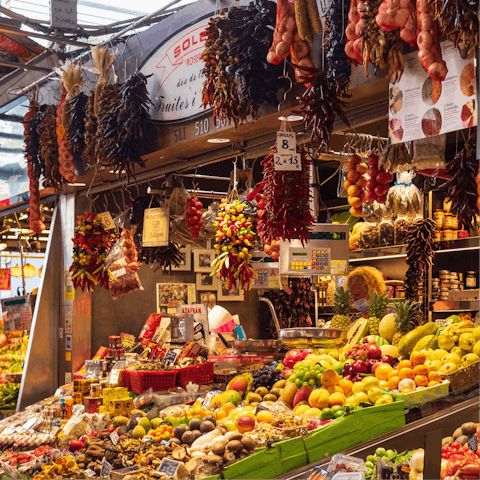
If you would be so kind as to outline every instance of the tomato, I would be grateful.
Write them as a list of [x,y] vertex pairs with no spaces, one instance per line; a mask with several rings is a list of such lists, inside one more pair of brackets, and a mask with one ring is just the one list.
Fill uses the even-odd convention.
[[447,446],[442,446],[441,451],[443,453],[447,453],[449,451],[449,447]]
[[458,442],[453,442],[450,447],[454,450],[458,450],[462,448],[461,444]]

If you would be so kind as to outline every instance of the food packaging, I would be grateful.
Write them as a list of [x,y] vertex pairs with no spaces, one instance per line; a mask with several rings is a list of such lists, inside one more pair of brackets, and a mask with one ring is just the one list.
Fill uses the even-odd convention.
[[363,460],[359,458],[349,456],[340,454],[335,454],[329,464],[327,470],[331,473],[338,474],[336,473],[353,472],[367,472],[367,469]]
[[395,232],[394,223],[391,217],[389,218],[387,217],[379,223],[378,228],[378,246],[381,247],[394,245],[395,241]]
[[395,216],[404,216],[409,218],[413,218],[423,214],[423,199],[421,193],[417,187],[412,183],[416,173],[412,171],[407,171],[405,172],[396,173],[396,180],[394,186],[389,189],[385,206],[390,213]]
[[378,225],[373,223],[365,222],[358,232],[359,236],[358,245],[360,249],[366,249],[375,248],[379,246],[379,230]]

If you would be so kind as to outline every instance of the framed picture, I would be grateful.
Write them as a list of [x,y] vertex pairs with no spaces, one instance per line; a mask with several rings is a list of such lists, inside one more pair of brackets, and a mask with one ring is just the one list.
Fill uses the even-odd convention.
[[217,293],[215,292],[209,291],[211,292],[201,292],[199,293],[200,297],[200,303],[204,304],[208,307],[207,308],[211,309],[216,305],[217,297]]
[[189,245],[188,246],[180,248],[180,251],[183,257],[183,262],[177,267],[172,266],[172,270],[177,271],[191,271],[192,269],[192,247],[193,246]]
[[177,306],[182,305],[189,305],[195,303],[195,284],[173,283],[168,284],[164,283],[160,284],[156,284],[157,290],[157,313],[163,313],[171,315],[175,315],[177,311]]
[[230,291],[227,290],[225,284],[219,280],[218,285],[218,293],[217,297],[218,301],[244,301],[244,291],[238,288],[235,288]]
[[211,273],[212,269],[211,264],[215,257],[215,252],[211,249],[194,249],[194,271],[197,272],[207,273]]
[[211,277],[209,273],[205,273],[199,272],[200,273],[196,273],[196,286],[197,290],[217,290],[217,282],[218,278],[216,275]]

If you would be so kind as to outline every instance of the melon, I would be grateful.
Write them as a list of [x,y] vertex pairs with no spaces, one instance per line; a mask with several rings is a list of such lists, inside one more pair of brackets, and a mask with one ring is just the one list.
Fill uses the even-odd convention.
[[369,335],[366,337],[365,338],[370,341],[374,341],[378,346],[387,345],[391,344],[390,343],[390,342],[381,336],[377,335]]
[[395,334],[397,333],[397,330],[395,322],[395,314],[389,313],[383,317],[379,325],[379,335],[387,340],[391,343]]
[[395,358],[399,358],[399,354],[398,349],[396,346],[390,345],[382,345],[380,348],[382,353],[382,357],[384,355],[389,355]]

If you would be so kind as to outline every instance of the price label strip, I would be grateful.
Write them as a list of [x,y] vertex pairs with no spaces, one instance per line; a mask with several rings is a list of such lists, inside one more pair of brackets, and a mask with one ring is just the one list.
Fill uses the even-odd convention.
[[284,131],[278,131],[277,134],[277,143],[276,141],[277,152],[274,156],[274,165],[275,171],[302,171],[301,157],[300,153],[296,153],[296,137],[294,132]]

